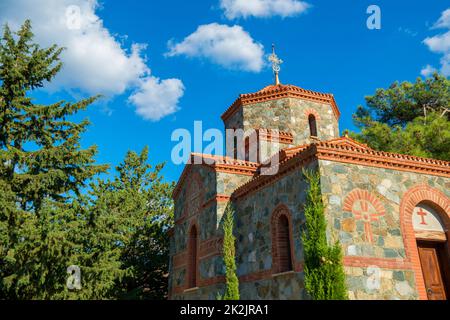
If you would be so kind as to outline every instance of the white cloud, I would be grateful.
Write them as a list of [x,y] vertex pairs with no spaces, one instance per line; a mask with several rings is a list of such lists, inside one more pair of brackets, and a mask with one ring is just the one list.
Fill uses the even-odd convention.
[[434,28],[449,28],[450,30],[450,8],[442,12],[441,16],[437,22],[435,23]]
[[429,37],[424,40],[425,44],[428,46],[430,50],[436,53],[445,53],[449,51],[450,49],[450,31],[447,32],[443,34],[431,37]]
[[446,9],[442,14],[439,20],[435,24],[433,28],[445,28],[449,30],[442,34],[437,35],[432,37],[427,37],[424,42],[432,52],[442,55],[441,61],[441,66],[440,71],[446,76],[450,76],[450,9]]
[[[41,0],[37,1],[21,0],[2,0],[0,4],[0,24],[8,23],[12,30],[17,30],[26,19],[31,19],[36,41],[43,47],[49,46],[55,43],[67,49],[61,55],[64,64],[61,71],[47,88],[53,90],[79,91],[88,94],[103,94],[109,97],[123,94],[128,90],[139,90],[147,92],[146,96],[150,96],[147,90],[166,90],[166,83],[153,76],[147,64],[146,57],[142,54],[147,45],[142,44],[133,44],[130,49],[125,49],[119,41],[104,27],[102,19],[95,13],[99,8],[97,0]],[[167,101],[159,100],[160,105],[151,105],[155,100],[148,101],[149,107],[154,110],[153,114],[169,114],[169,110],[177,110],[177,105],[168,105],[168,101],[177,102],[180,97],[180,91],[175,97],[167,96]],[[141,98],[137,107],[139,111],[146,102]],[[151,80],[155,84],[151,87],[143,87]],[[157,108],[161,108],[160,113],[156,112]],[[153,119],[147,115],[147,119]]]
[[182,82],[178,79],[171,79],[161,80],[154,77],[148,77],[150,78],[143,79],[140,88],[134,94],[129,97],[129,101],[137,107],[136,112],[145,119],[156,121],[164,117],[177,111],[179,107],[177,107],[179,99],[183,96],[184,86]]
[[438,70],[430,65],[426,65],[426,66],[422,68],[421,73],[422,76],[427,77],[431,76],[431,75],[437,71]]
[[264,56],[263,46],[259,43],[255,42],[250,35],[240,26],[230,26],[213,23],[206,25],[202,25],[193,33],[185,38],[182,42],[178,43],[169,42],[169,49],[168,56],[173,56],[184,55],[190,57],[204,58],[224,67],[230,69],[234,69],[255,72],[260,72],[264,65],[263,55]]
[[274,16],[289,17],[297,15],[306,11],[311,6],[307,2],[296,0],[220,0],[220,5],[228,19],[234,19],[242,17],[245,18],[252,16],[257,17],[269,17]]

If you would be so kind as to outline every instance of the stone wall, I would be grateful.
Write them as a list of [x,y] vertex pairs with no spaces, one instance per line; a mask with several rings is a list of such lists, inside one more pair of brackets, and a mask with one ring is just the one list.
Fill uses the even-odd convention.
[[[220,291],[221,284],[214,284],[218,278],[225,275],[224,263],[220,252],[223,233],[220,224],[228,202],[216,200],[216,195],[230,196],[235,189],[249,180],[251,176],[219,172],[215,172],[212,168],[200,165],[194,165],[186,178],[175,201],[175,223],[173,235],[170,244],[170,267],[169,287],[176,292],[172,294],[171,299],[214,299]],[[197,224],[199,233],[200,248],[198,264],[198,280],[202,287],[198,289],[185,291],[187,264],[187,235],[194,220]],[[192,217],[186,208],[190,208],[187,199],[189,195],[189,188],[194,178],[201,180],[203,197],[201,203],[201,209]],[[204,253],[201,248],[205,248]]]
[[[331,245],[338,239],[344,251],[344,266],[350,299],[418,299],[415,274],[407,258],[400,220],[400,204],[407,191],[418,185],[427,185],[440,191],[450,197],[450,179],[430,175],[321,160],[310,164],[310,168],[319,168],[321,176],[321,186],[327,222],[327,237]],[[300,168],[237,201],[236,205],[237,271],[240,282],[241,299],[309,299],[304,287],[302,232],[304,224],[304,207],[308,185]],[[249,181],[253,177],[215,171],[204,166],[195,166],[189,175],[201,177],[205,195],[202,208],[195,217],[189,217],[178,221],[171,242],[171,260],[169,286],[177,292],[172,293],[171,299],[214,299],[223,291],[225,270],[220,250],[222,233],[221,223],[228,199],[238,187]],[[290,211],[293,241],[294,271],[277,275],[272,258],[272,213],[282,205]],[[197,220],[200,233],[201,248],[208,248],[198,260],[200,288],[185,291],[186,265],[174,266],[174,260],[186,261],[187,257],[182,254],[186,252],[187,234],[193,218]],[[175,213],[179,219],[186,204],[187,190],[190,184],[187,177],[175,202]]]
[[[303,262],[303,249],[301,241],[301,229],[304,222],[304,212],[303,206],[305,202],[307,185],[300,168],[290,174],[248,196],[244,199],[236,201],[236,214],[237,220],[236,224],[237,272],[240,279],[240,290],[243,299],[305,299],[304,285],[302,268]],[[293,237],[294,261],[294,272],[277,275],[273,269],[272,252],[272,237],[271,233],[272,221],[272,214],[279,206],[285,206],[289,209],[291,216],[291,232]]]
[[[400,203],[406,191],[419,184],[426,184],[445,193],[450,197],[449,179],[422,174],[398,171],[387,169],[326,161],[320,161],[321,185],[326,212],[328,228],[327,236],[330,242],[340,241],[345,255],[347,280],[350,299],[418,299],[418,294],[416,288],[414,272],[406,262],[406,255],[400,220]],[[371,284],[379,276],[381,286]],[[372,221],[366,223],[365,214],[369,214]],[[367,204],[361,206],[361,200]]]
[[[253,129],[268,129],[277,130],[290,133],[294,135],[294,141],[293,145],[301,145],[311,143],[310,132],[308,117],[310,113],[315,114],[318,134],[318,138],[322,140],[328,140],[339,137],[339,126],[331,105],[317,102],[293,98],[283,98],[269,101],[246,105],[238,109],[238,111],[225,121],[225,129],[242,129],[247,135],[251,133]],[[260,146],[259,150],[264,150],[263,159],[268,157],[279,151],[280,147],[273,147],[272,154],[267,154],[267,150],[266,146]],[[266,142],[259,142],[266,144]],[[283,145],[281,147],[287,146]]]
[[300,145],[310,143],[310,132],[308,120],[309,113],[314,112],[316,117],[319,140],[327,140],[339,137],[339,127],[331,106],[327,104],[292,98],[285,98],[243,106],[243,126],[245,131],[254,128],[273,129],[294,134],[294,145]]

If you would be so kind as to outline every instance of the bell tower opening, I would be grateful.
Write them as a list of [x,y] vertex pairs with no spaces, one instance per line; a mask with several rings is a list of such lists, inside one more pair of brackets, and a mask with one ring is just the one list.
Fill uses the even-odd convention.
[[310,136],[312,137],[316,137],[318,136],[317,129],[317,124],[316,117],[312,114],[310,114],[308,118],[310,132]]

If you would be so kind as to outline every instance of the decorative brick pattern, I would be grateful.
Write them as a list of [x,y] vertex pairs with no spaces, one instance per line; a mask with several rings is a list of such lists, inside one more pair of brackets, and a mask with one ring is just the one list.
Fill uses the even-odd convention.
[[[424,201],[429,205],[433,202],[443,207],[445,197],[449,197],[449,190],[450,181],[445,177],[392,170],[383,168],[324,160],[319,160],[321,179],[321,188],[323,196],[328,229],[328,237],[331,243],[339,239],[344,251],[344,264],[346,272],[350,297],[354,299],[417,299],[426,297],[422,284],[420,263],[417,254],[416,240],[411,221],[412,212],[417,204]],[[376,221],[371,221],[373,241],[367,243],[364,221],[355,219],[353,204],[360,199],[364,199],[371,203],[372,212],[383,213]],[[368,288],[367,283],[370,279],[369,269],[375,267],[380,268],[380,287],[372,290]],[[404,210],[408,206],[409,220],[405,225]],[[416,259],[409,259],[413,245]],[[444,207],[441,212],[449,209]],[[404,237],[412,239],[407,241]]]
[[343,210],[349,212],[354,213],[355,219],[364,221],[365,240],[370,243],[373,243],[373,235],[372,233],[371,222],[378,221],[380,217],[385,216],[385,210],[379,199],[373,194],[368,192],[367,190],[356,189],[349,193],[344,202]]

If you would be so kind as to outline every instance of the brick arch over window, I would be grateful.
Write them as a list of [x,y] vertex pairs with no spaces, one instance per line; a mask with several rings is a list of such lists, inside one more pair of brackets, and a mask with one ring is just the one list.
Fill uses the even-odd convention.
[[280,273],[294,270],[295,264],[293,241],[291,214],[289,210],[286,206],[282,205],[275,209],[272,215],[271,222],[272,246],[272,273]]
[[190,226],[188,231],[187,248],[187,258],[186,283],[186,289],[198,287],[199,273],[199,264],[198,266],[199,258],[199,230],[197,222],[193,222]]
[[420,300],[428,300],[417,246],[412,219],[414,208],[421,203],[431,206],[440,216],[446,230],[447,240],[450,236],[450,199],[442,192],[427,185],[418,185],[408,190],[403,197],[400,207],[400,216],[401,226],[407,261],[411,263],[415,275],[416,285]]
[[307,119],[310,115],[313,115],[316,119],[318,121],[322,120],[321,119],[320,115],[315,109],[309,108],[304,111],[304,113]]

